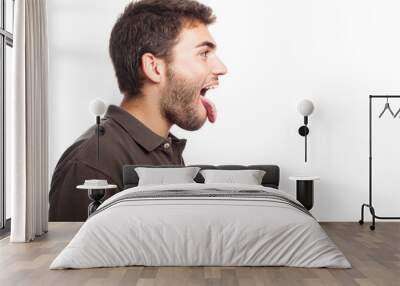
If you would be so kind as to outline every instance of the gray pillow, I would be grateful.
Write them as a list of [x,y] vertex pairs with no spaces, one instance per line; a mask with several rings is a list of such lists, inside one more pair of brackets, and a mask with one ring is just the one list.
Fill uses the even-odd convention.
[[201,170],[200,173],[204,177],[205,183],[233,183],[244,184],[257,185],[261,185],[264,176],[266,172],[262,170],[254,170],[250,169],[238,170],[227,170],[211,169]]
[[180,167],[172,168],[158,168],[150,167],[152,168],[142,167],[138,167],[134,169],[138,175],[139,179],[138,186],[151,185],[175,184],[186,183],[197,183],[193,179],[195,178],[200,169],[199,167],[186,167],[178,168]]

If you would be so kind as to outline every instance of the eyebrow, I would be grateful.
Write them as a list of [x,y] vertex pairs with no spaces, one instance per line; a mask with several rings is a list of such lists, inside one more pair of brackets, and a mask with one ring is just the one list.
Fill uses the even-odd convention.
[[206,46],[212,49],[216,49],[216,45],[213,43],[209,41],[203,41],[203,42],[195,46],[197,47],[194,48],[200,48],[198,47]]

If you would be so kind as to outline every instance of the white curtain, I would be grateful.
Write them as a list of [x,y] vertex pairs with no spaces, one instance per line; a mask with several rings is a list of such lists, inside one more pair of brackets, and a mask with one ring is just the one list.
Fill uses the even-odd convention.
[[10,109],[7,115],[11,127],[8,133],[10,137],[9,156],[11,199],[11,231],[10,242],[28,242],[48,231],[48,225],[48,102],[48,57],[47,34],[47,13],[46,0],[16,0],[15,5],[13,58],[14,62],[12,90],[10,101]]

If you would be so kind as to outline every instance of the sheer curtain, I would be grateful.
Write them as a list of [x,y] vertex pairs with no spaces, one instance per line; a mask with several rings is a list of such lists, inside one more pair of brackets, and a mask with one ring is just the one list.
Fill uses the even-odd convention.
[[13,54],[14,58],[13,83],[13,90],[9,99],[11,107],[6,118],[10,121],[8,133],[11,143],[8,147],[10,174],[9,178],[11,191],[11,231],[10,242],[28,242],[47,231],[48,227],[48,114],[47,110],[48,84],[48,58],[47,35],[47,15],[46,0],[16,0],[15,5],[15,16],[14,25],[15,29]]

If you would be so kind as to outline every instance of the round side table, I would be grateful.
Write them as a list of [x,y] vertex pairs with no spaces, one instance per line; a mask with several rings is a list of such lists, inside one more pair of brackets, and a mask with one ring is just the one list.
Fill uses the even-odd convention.
[[96,186],[84,185],[80,185],[76,187],[77,189],[82,190],[84,189],[88,191],[88,197],[90,198],[91,202],[88,207],[88,217],[100,206],[105,195],[106,190],[111,189],[117,188],[117,186],[116,185]]
[[314,176],[292,176],[288,178],[291,180],[296,181],[296,199],[303,204],[303,205],[307,210],[311,210],[313,206],[314,202],[314,181],[320,179],[320,177]]

